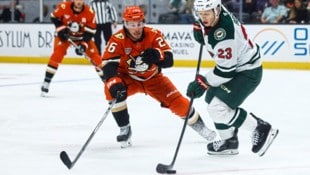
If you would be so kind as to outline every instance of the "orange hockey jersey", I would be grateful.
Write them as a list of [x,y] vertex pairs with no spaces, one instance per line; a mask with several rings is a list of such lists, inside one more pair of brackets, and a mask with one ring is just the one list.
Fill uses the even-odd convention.
[[73,40],[82,40],[82,36],[84,32],[88,32],[92,34],[95,34],[96,30],[96,26],[95,15],[94,11],[87,5],[85,3],[83,10],[79,13],[74,12],[72,8],[73,4],[73,2],[69,1],[71,2],[63,2],[58,4],[56,9],[51,13],[51,18],[56,18],[61,21],[63,25],[65,25],[68,29],[70,37]]
[[[144,27],[143,38],[139,41],[134,42],[130,38],[126,36],[124,29],[122,29],[115,33],[110,39],[104,52],[103,57],[104,64],[106,64],[110,61],[118,61],[119,63],[118,72],[120,73],[127,74],[133,78],[139,81],[145,81],[149,79],[159,73],[159,69],[156,64],[151,66],[145,71],[137,71],[130,69],[132,65],[131,63],[145,50],[148,48],[156,48],[160,50],[161,54],[161,60],[164,60],[164,51],[171,51],[171,49],[163,37],[162,33],[158,30],[153,28],[148,27]],[[115,60],[115,58],[120,58],[119,60]]]

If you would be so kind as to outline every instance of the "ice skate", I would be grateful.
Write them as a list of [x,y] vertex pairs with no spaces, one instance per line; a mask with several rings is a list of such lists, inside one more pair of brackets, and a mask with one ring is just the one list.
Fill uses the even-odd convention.
[[279,131],[278,129],[273,129],[270,124],[260,119],[252,114],[251,115],[258,120],[257,121],[258,124],[256,128],[253,133],[252,138],[252,142],[253,146],[252,148],[252,152],[256,153],[260,156],[263,156],[276,137]]
[[43,82],[42,86],[41,87],[41,97],[46,97],[49,90],[49,85],[51,84],[47,82]]
[[130,124],[127,125],[122,127],[120,127],[120,133],[117,137],[117,142],[121,143],[121,148],[126,148],[131,146],[132,145],[131,142],[131,136],[132,134]]
[[199,133],[199,135],[200,135],[208,141],[210,142],[213,141],[216,137],[216,132],[212,130],[211,130],[207,127],[205,125],[200,117],[199,117],[196,123],[195,123],[191,125],[189,125],[192,129]]
[[233,138],[232,136],[231,138],[224,140],[220,140],[212,142],[207,145],[208,153],[210,155],[235,155],[239,153],[238,150],[239,143],[237,133],[238,133],[238,129],[237,128],[234,132]]

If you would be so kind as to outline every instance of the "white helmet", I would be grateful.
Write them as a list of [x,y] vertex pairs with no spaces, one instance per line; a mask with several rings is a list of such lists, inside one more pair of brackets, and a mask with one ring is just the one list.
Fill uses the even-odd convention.
[[195,0],[194,5],[194,10],[197,11],[201,11],[212,10],[212,8],[215,12],[216,14],[216,8],[219,6],[221,6],[221,0]]

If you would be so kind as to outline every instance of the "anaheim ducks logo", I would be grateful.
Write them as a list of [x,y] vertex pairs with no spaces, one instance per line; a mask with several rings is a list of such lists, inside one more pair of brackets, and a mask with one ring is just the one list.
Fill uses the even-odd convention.
[[158,74],[158,66],[154,64],[150,65],[147,64],[142,61],[140,56],[132,57],[134,56],[129,55],[129,58],[126,63],[128,64],[128,73],[130,77],[136,80],[141,81],[146,81],[150,79],[157,74]]
[[73,22],[69,23],[68,27],[71,32],[76,33],[80,31],[80,26],[78,22]]
[[219,28],[214,32],[214,36],[215,40],[223,40],[226,36],[226,32],[223,28]]
[[130,55],[129,54],[129,59],[127,60],[128,68],[130,73],[135,73],[140,72],[138,73],[144,74],[147,70],[148,72],[149,67],[150,66],[142,61],[142,57],[140,56],[134,57]]

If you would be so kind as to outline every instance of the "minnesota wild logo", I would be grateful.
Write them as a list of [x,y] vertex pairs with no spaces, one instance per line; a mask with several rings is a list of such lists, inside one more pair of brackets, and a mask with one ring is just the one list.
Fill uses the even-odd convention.
[[226,36],[226,32],[223,28],[219,28],[214,32],[214,36],[215,40],[223,40]]

